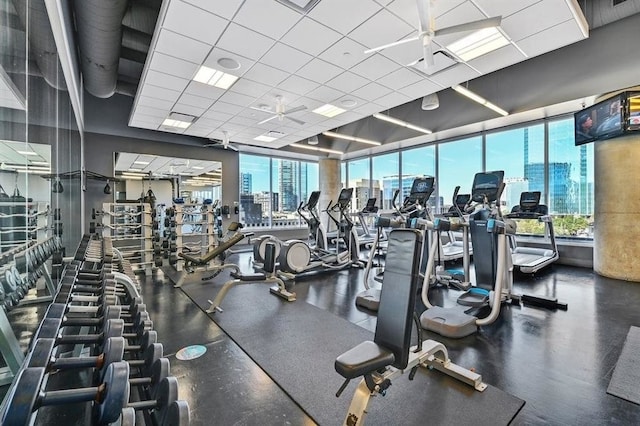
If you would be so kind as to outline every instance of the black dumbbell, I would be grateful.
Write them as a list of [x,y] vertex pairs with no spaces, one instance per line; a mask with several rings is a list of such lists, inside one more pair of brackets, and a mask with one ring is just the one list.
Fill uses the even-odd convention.
[[31,419],[33,413],[43,406],[58,405],[94,401],[94,422],[101,425],[116,422],[120,416],[129,399],[129,365],[123,361],[110,364],[106,370],[103,382],[98,386],[94,387],[70,389],[53,391],[42,391],[43,383],[46,373],[46,369],[42,367],[24,369],[19,372],[11,394],[7,396],[9,402],[2,421],[3,425],[19,426],[32,424]]
[[94,356],[54,358],[54,352],[56,345],[56,339],[48,338],[38,338],[27,356],[24,364],[27,368],[38,367],[44,367],[47,372],[53,371],[83,368],[91,368],[102,369],[113,363],[118,362],[123,360],[125,347],[126,343],[124,337],[112,337],[105,340],[102,351],[99,355]]

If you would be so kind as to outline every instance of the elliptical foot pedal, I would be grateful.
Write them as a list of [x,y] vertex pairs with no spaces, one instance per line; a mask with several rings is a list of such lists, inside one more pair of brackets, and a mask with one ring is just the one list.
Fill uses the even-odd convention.
[[356,298],[356,306],[360,307],[376,312],[378,311],[379,307],[381,290],[376,288],[371,288],[358,294]]
[[477,331],[476,317],[467,314],[460,310],[453,308],[445,308],[437,306],[433,306],[422,313],[420,317],[420,321],[422,328],[435,332],[445,337],[460,338],[473,334]]

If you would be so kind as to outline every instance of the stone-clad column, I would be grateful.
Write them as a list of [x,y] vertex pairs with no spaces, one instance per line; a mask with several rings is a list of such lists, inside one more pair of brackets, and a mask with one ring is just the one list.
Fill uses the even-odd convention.
[[[341,189],[341,164],[339,159],[321,159],[319,162],[319,189],[321,192],[318,208],[320,212],[325,209],[331,200],[336,201]],[[328,217],[326,213],[321,213],[320,215],[322,223],[327,226]]]
[[612,278],[640,282],[640,134],[632,134],[608,140],[595,142],[594,153],[595,202],[594,217],[594,271],[601,275]]

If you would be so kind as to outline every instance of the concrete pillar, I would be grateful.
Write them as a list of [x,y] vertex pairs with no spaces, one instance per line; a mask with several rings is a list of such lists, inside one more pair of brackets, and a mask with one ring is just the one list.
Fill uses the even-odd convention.
[[594,153],[595,202],[594,207],[594,270],[598,274],[612,278],[640,282],[640,212],[640,166],[640,135],[632,134],[609,140],[595,142]]
[[[341,189],[341,164],[339,159],[321,159],[319,162],[319,189],[321,193],[318,207],[320,211],[325,210],[330,200],[336,201]],[[320,213],[321,222],[327,226],[328,218],[326,213]],[[328,225],[334,225],[331,221]],[[328,227],[328,231],[334,228]]]

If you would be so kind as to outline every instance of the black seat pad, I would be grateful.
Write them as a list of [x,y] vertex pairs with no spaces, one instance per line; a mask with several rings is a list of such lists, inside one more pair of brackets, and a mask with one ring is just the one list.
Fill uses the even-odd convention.
[[260,281],[265,281],[267,278],[265,274],[264,273],[244,274],[243,274],[232,272],[230,275],[234,278],[239,280],[242,281],[250,282],[251,281],[255,282]]
[[352,379],[375,371],[383,367],[391,365],[396,361],[393,352],[371,341],[365,341],[339,356],[335,362],[335,368],[337,372],[347,379]]

